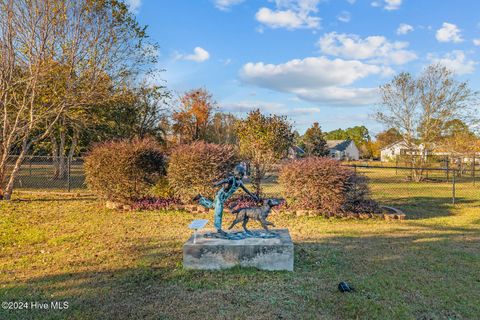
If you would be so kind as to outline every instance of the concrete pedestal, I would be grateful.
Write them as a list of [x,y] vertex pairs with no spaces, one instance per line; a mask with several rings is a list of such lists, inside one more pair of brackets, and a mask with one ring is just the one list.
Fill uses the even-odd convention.
[[244,267],[254,267],[264,270],[280,270],[293,271],[294,261],[294,247],[291,238],[287,229],[271,230],[279,235],[275,238],[249,238],[238,240],[221,239],[208,237],[203,237],[206,232],[198,233],[194,244],[194,235],[183,245],[183,265],[185,269],[194,269],[209,270],[230,268],[238,265]]

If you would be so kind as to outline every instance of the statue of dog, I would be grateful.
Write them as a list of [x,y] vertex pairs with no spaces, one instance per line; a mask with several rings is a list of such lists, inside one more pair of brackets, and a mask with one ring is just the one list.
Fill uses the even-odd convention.
[[263,201],[263,206],[259,207],[251,207],[236,209],[231,212],[236,215],[234,220],[228,229],[232,229],[236,224],[242,221],[242,226],[245,232],[249,232],[246,226],[250,218],[259,221],[264,229],[269,232],[268,225],[274,227],[274,224],[266,220],[271,211],[272,207],[279,205],[280,201],[273,199],[267,199]]

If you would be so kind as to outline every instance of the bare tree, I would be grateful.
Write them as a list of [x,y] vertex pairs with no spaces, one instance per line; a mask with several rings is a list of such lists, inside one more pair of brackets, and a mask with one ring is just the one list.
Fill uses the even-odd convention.
[[[76,0],[0,0],[0,131],[0,197],[10,199],[15,179],[25,156],[33,145],[50,136],[55,128],[65,126],[71,112],[80,108],[87,108],[112,97],[113,88],[124,86],[137,73],[143,71],[142,67],[148,65],[147,60],[152,58],[153,47],[145,45],[145,29],[139,26],[124,3],[116,0],[94,1]],[[13,151],[14,145],[18,156],[12,169],[7,174],[7,157]],[[66,143],[61,137],[60,143]]]
[[407,156],[411,162],[412,166],[421,170],[413,170],[413,180],[420,181],[423,169],[426,164],[428,152],[434,150],[441,136],[442,128],[445,123],[454,119],[463,119],[471,122],[471,112],[477,93],[470,89],[467,82],[460,82],[454,79],[454,74],[442,65],[430,65],[415,79],[411,74],[403,72],[397,75],[388,83],[380,87],[381,97],[381,105],[376,115],[376,119],[386,125],[386,127],[395,129],[400,133],[407,148]]

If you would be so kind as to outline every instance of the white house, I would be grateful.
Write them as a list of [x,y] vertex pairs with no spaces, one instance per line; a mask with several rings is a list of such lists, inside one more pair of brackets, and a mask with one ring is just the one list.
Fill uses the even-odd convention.
[[475,157],[475,162],[479,162],[480,153],[474,153],[465,155],[454,152],[448,152],[444,150],[424,150],[424,146],[425,145],[421,144],[412,149],[407,147],[407,144],[403,141],[398,141],[384,147],[380,150],[381,160],[383,162],[395,161],[399,156],[406,155],[418,155],[422,154],[424,158],[430,156],[453,157],[464,163],[472,163]]
[[354,142],[351,140],[327,140],[327,145],[330,151],[330,156],[338,160],[358,160],[360,156],[360,153]]
[[406,147],[406,143],[403,141],[398,141],[390,144],[382,148],[381,147],[380,154],[381,162],[384,162],[393,161],[399,156],[403,154],[407,148]]
[[[423,154],[426,158],[427,152],[423,151],[425,147],[421,144],[413,149],[408,147],[406,143],[402,140],[391,144],[384,147],[380,150],[381,160],[382,162],[395,161],[399,156],[406,155]],[[428,152],[430,154],[436,154],[432,152]]]

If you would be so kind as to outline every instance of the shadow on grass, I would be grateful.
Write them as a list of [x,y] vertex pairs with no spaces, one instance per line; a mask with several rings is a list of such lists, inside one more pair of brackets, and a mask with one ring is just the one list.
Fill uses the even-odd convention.
[[[143,244],[131,245],[125,254],[136,256],[137,265],[131,267],[105,270],[100,266],[91,266],[92,270],[52,274],[22,282],[13,280],[0,286],[0,301],[70,301],[68,310],[21,310],[13,312],[0,309],[0,318],[11,319],[73,319],[129,319],[133,318],[170,319],[247,319],[343,319],[360,318],[364,319],[409,318],[424,319],[473,318],[480,313],[480,301],[478,269],[480,262],[480,229],[471,228],[426,226],[418,224],[415,233],[383,235],[368,233],[357,236],[337,236],[321,238],[314,242],[295,242],[295,272],[270,272],[236,268],[222,271],[187,271],[182,269],[182,244],[177,240],[142,239]],[[357,289],[354,294],[341,294],[335,289],[339,281],[347,281]]]
[[94,201],[99,199],[93,196],[84,196],[82,195],[78,196],[74,194],[71,194],[60,199],[58,196],[53,198],[43,197],[39,197],[35,195],[30,198],[20,198],[20,196],[12,200],[9,201],[13,203],[18,202],[20,203],[25,202],[29,203],[42,202],[54,202],[85,201]]
[[452,198],[442,197],[420,197],[396,197],[382,198],[378,199],[378,202],[383,205],[391,206],[402,210],[407,215],[407,219],[422,219],[446,216],[451,215],[454,211],[456,206],[461,205],[471,206],[479,202],[471,199],[472,198],[457,197],[455,206],[452,204]]

